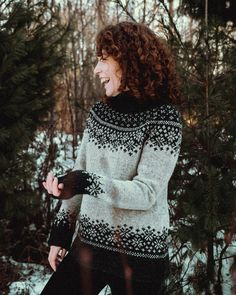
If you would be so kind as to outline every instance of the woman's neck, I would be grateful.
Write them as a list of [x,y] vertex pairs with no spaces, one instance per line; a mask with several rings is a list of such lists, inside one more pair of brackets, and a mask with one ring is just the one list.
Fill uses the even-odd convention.
[[129,92],[131,91],[124,91],[115,96],[109,97],[107,99],[107,104],[115,110],[120,112],[127,113],[141,112],[159,105],[163,104],[163,103],[157,100],[140,100],[138,99]]

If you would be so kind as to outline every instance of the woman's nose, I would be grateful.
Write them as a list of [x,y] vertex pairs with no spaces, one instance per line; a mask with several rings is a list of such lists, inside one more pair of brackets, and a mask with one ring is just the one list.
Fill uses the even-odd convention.
[[94,75],[98,75],[100,71],[99,64],[99,62],[98,62],[95,67],[94,70]]

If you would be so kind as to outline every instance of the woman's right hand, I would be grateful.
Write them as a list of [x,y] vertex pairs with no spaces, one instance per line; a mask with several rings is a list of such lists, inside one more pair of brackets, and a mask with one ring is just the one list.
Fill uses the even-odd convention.
[[56,197],[60,197],[61,193],[61,191],[64,187],[63,183],[58,183],[58,178],[54,176],[51,172],[49,172],[47,178],[43,183],[44,188],[46,189],[48,193],[54,195]]
[[50,251],[48,256],[48,260],[50,265],[55,272],[57,268],[60,263],[64,258],[67,252],[66,249],[63,248],[59,246],[50,246]]

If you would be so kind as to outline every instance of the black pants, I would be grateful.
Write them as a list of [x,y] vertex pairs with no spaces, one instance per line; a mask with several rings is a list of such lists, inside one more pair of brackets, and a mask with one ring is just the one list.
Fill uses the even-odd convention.
[[41,294],[42,295],[98,295],[101,290],[108,284],[110,287],[113,295],[161,295],[165,294],[163,290],[163,282],[159,281],[158,279],[154,282],[145,282],[130,280],[123,279],[97,270],[93,270],[82,266],[77,263],[69,253],[61,263],[58,267],[57,271],[51,277]]

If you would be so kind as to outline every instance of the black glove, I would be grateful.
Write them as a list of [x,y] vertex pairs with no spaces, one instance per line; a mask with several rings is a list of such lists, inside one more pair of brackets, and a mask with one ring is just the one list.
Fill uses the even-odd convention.
[[82,189],[80,185],[81,171],[82,170],[74,170],[76,171],[72,171],[67,174],[63,176],[58,177],[58,184],[62,182],[64,186],[59,197],[57,198],[62,199],[67,199],[71,198],[75,195],[81,193],[82,193]]

